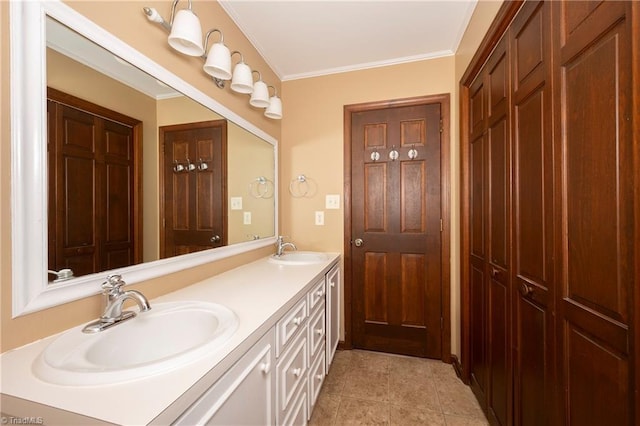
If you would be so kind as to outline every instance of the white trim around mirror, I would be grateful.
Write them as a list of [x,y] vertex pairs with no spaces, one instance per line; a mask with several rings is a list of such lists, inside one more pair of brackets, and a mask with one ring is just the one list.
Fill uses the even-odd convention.
[[[11,160],[12,266],[12,318],[50,307],[97,294],[107,274],[116,272],[122,274],[129,285],[274,244],[278,229],[277,140],[243,118],[157,64],[60,1],[10,1]],[[274,204],[274,237],[267,238],[141,264],[79,277],[62,283],[52,284],[47,283],[47,216],[46,101],[46,38],[45,23],[47,15],[59,21],[118,56],[266,141],[274,146],[275,185]]]

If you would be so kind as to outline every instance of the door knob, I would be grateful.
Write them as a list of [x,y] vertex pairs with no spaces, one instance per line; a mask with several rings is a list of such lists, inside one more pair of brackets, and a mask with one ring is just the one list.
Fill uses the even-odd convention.
[[532,286],[525,283],[521,283],[519,289],[522,296],[525,297],[529,296],[534,292],[534,288]]
[[215,235],[211,237],[210,241],[213,243],[219,243],[221,241],[221,237],[219,235]]
[[354,243],[356,247],[361,247],[364,243],[364,241],[360,238],[358,238],[354,240]]

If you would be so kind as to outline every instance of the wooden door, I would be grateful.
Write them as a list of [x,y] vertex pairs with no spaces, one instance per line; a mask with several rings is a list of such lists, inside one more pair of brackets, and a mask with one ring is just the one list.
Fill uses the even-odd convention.
[[556,408],[554,389],[554,296],[553,237],[553,166],[550,61],[550,3],[531,1],[524,5],[511,26],[513,123],[513,213],[512,217],[513,235],[513,331],[515,352],[514,385],[514,423],[520,425],[554,424]]
[[487,124],[486,103],[487,91],[485,87],[485,73],[483,72],[476,79],[470,87],[470,102],[469,115],[471,132],[470,136],[469,159],[470,178],[469,229],[470,244],[469,257],[469,285],[470,343],[469,359],[471,387],[479,401],[487,401],[488,364],[487,349],[488,338],[487,334],[486,243],[485,239],[486,227],[486,194],[487,190],[486,177],[486,155],[486,128]]
[[639,222],[634,222],[634,180],[639,172],[633,165],[638,157],[638,144],[634,145],[631,126],[634,119],[632,111],[631,14],[632,2],[553,2],[554,27],[558,29],[554,40],[557,88],[554,100],[554,108],[558,117],[555,127],[555,154],[557,161],[555,185],[557,271],[558,369],[562,372],[564,423],[575,425],[634,425],[634,371],[638,366],[632,351],[633,316],[638,307],[633,305],[633,292],[638,290],[638,242],[633,234]]
[[441,133],[441,103],[432,103],[407,106],[393,106],[351,113],[351,225],[354,242],[362,239],[351,247],[351,269],[353,346],[360,348],[394,353],[441,358],[441,333],[442,317],[441,294],[442,277],[441,266]]
[[135,218],[137,201],[141,196],[138,184],[139,167],[138,148],[140,144],[139,121],[50,88],[47,101],[49,132],[49,269],[70,268],[78,276],[135,264],[140,260],[141,242],[137,236],[139,221]]
[[163,177],[163,219],[164,229],[161,250],[162,257],[169,257],[226,245],[227,241],[226,176],[226,155],[227,127],[226,120],[217,120],[160,127],[160,138],[163,149],[162,163]]

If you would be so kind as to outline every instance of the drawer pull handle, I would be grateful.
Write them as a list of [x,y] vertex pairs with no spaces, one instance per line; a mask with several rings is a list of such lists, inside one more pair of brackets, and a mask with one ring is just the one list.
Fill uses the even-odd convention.
[[300,377],[301,373],[302,373],[302,369],[300,368],[296,368],[292,370],[292,374],[297,378]]
[[331,288],[335,287],[335,282],[331,282],[330,285],[330,287],[333,287]]
[[492,268],[491,274],[493,278],[495,278],[499,277],[500,273],[500,271],[496,268]]
[[321,328],[317,328],[319,329],[316,329],[316,334],[321,335],[323,334],[323,330]]
[[292,322],[296,325],[300,325],[302,320],[300,317],[295,317]]
[[322,374],[317,374],[316,377],[317,380],[320,381],[322,380],[323,376]]
[[261,364],[260,368],[263,374],[268,374],[270,370],[270,363],[266,362]]
[[322,297],[324,295],[324,291],[320,290],[319,289],[316,293],[316,294],[318,297]]

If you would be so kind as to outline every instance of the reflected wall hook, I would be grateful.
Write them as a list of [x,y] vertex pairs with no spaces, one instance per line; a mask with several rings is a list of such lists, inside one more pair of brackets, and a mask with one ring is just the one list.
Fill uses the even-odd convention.
[[393,144],[392,149],[389,153],[389,158],[393,161],[397,160],[399,156],[399,154],[397,150],[395,148],[395,144],[394,146]]
[[200,158],[198,164],[198,170],[203,171],[207,170],[208,169],[208,165],[206,161],[202,160],[202,158]]
[[412,160],[416,158],[418,154],[418,152],[415,148],[415,145],[412,145],[412,147],[408,152],[408,157]]
[[177,173],[179,173],[185,170],[185,167],[180,163],[176,160],[174,160],[174,164],[173,171]]

